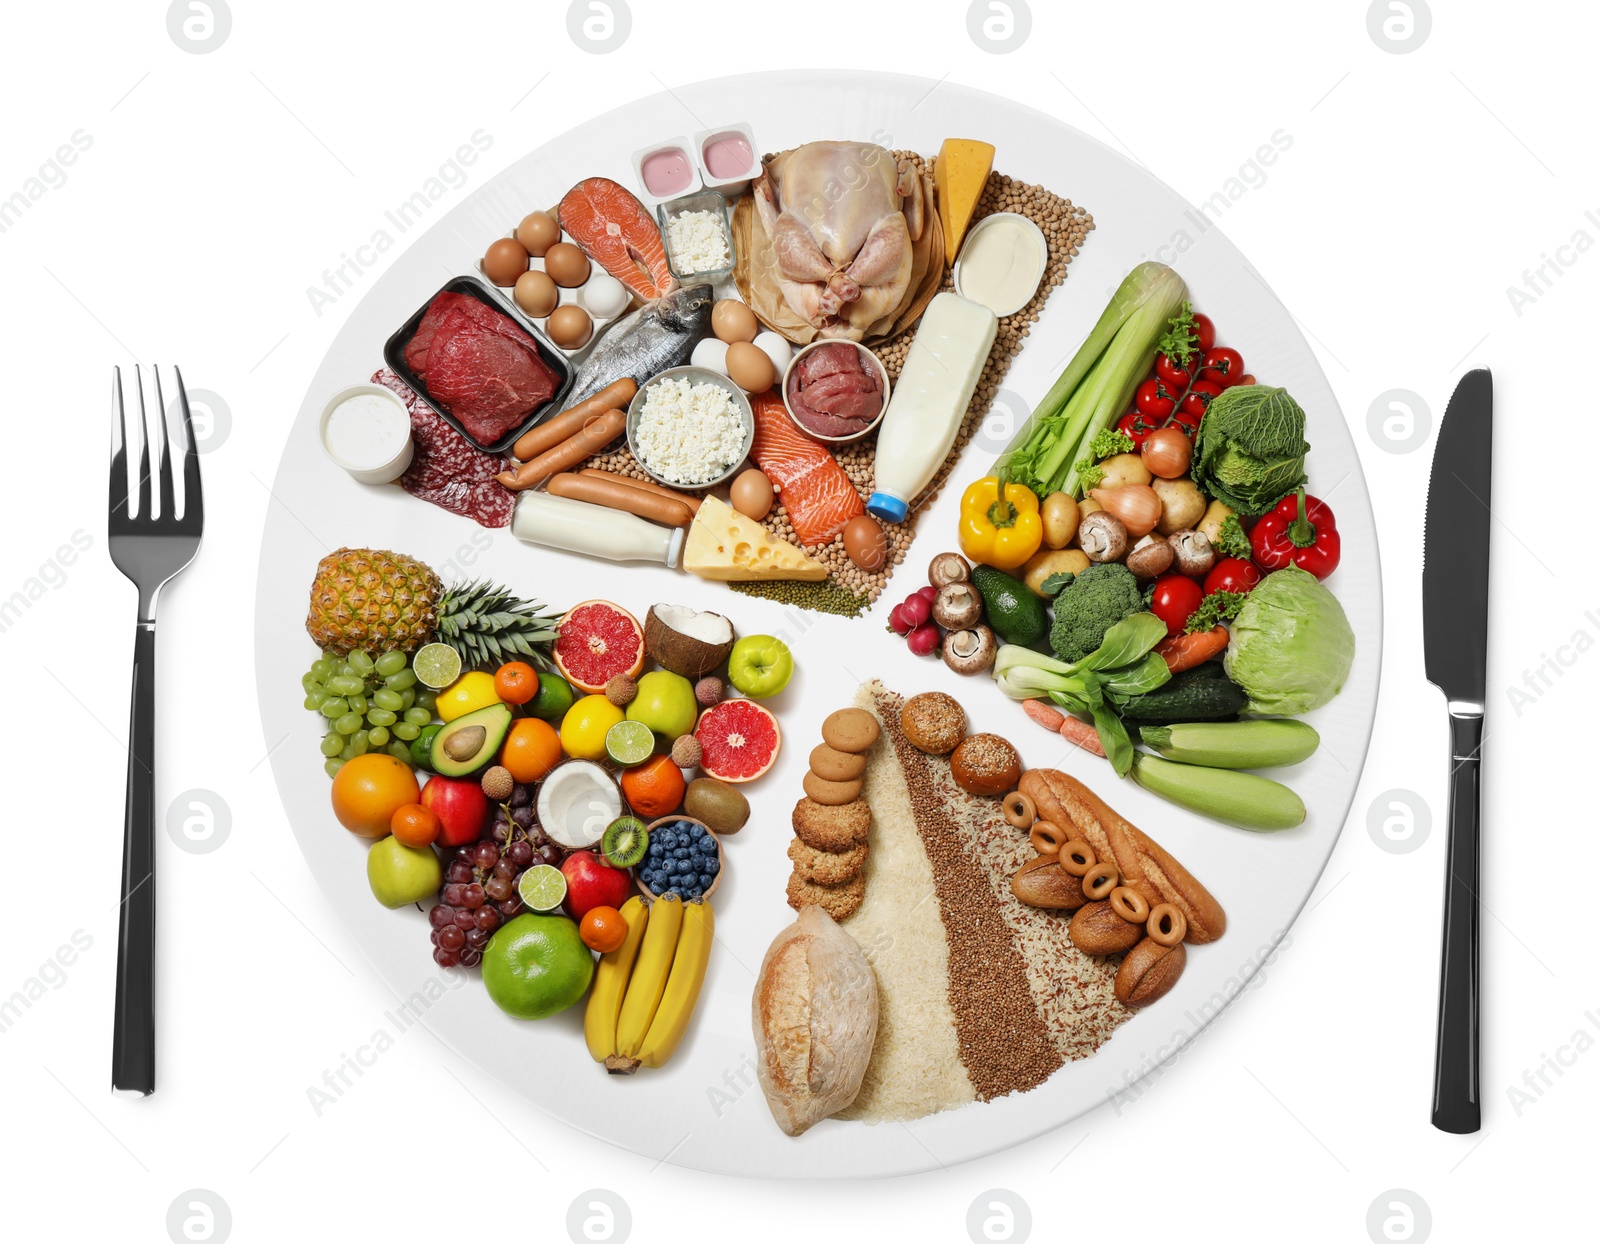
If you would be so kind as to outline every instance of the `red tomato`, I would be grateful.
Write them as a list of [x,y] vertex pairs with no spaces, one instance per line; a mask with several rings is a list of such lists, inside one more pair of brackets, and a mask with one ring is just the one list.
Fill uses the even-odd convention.
[[1222,388],[1213,381],[1202,379],[1195,381],[1180,407],[1181,414],[1188,417],[1185,422],[1192,420],[1191,426],[1196,427],[1203,418],[1212,399],[1221,393]]
[[1225,388],[1240,383],[1245,374],[1242,356],[1235,350],[1225,347],[1215,347],[1205,352],[1201,360],[1200,378]]
[[1159,423],[1165,422],[1171,415],[1176,407],[1181,390],[1177,393],[1172,392],[1159,379],[1151,378],[1143,382],[1136,391],[1135,404],[1137,411],[1148,421]]
[[1259,568],[1250,560],[1235,557],[1222,559],[1216,563],[1204,579],[1204,594],[1209,595],[1218,591],[1237,593],[1249,593],[1261,580],[1262,574]]
[[1186,390],[1192,378],[1192,373],[1188,368],[1166,354],[1158,354],[1155,365],[1156,377],[1170,389],[1180,394]]
[[1155,582],[1151,611],[1166,624],[1168,636],[1181,634],[1188,620],[1203,599],[1202,588],[1193,580],[1183,575],[1174,573],[1160,577]]
[[1193,315],[1194,331],[1197,347],[1202,354],[1210,350],[1215,344],[1215,326],[1209,317],[1202,314],[1197,313]]
[[1136,449],[1141,446],[1157,427],[1146,421],[1142,415],[1135,411],[1122,416],[1116,427],[1132,440]]

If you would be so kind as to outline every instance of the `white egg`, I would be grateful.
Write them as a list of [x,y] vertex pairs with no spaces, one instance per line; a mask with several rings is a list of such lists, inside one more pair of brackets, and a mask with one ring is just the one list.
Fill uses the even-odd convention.
[[613,318],[621,314],[628,304],[629,294],[625,286],[607,273],[594,271],[578,292],[578,301],[593,317],[605,319]]
[[715,337],[709,337],[696,344],[691,357],[691,364],[717,373],[724,376],[728,375],[726,364],[728,344]]
[[771,360],[778,376],[781,380],[792,358],[793,351],[789,342],[777,333],[770,331],[764,331],[757,334],[752,344],[766,353]]

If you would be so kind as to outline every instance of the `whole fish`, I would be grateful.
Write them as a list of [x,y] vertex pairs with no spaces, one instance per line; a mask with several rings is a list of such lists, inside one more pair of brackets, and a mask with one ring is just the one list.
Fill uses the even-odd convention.
[[641,387],[652,377],[669,368],[687,364],[697,344],[711,334],[712,286],[699,285],[681,289],[643,306],[611,324],[581,364],[564,404],[570,408],[617,380],[630,376]]

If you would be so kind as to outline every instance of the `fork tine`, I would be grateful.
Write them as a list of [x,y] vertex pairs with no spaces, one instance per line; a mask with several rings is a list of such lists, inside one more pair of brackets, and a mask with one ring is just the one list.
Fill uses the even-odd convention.
[[138,481],[138,503],[137,516],[142,522],[149,519],[151,510],[150,469],[150,443],[151,439],[146,407],[141,368],[136,363],[135,368],[136,387],[138,396],[139,424],[141,447]]
[[163,523],[171,522],[175,517],[174,484],[172,458],[172,443],[158,365],[152,365],[155,386],[156,404],[158,411],[160,434],[159,477],[160,516]]
[[184,508],[183,521],[186,526],[193,526],[197,531],[203,520],[203,502],[201,478],[197,447],[189,403],[180,368],[174,366],[178,397],[183,419],[185,445],[184,466]]
[[120,367],[113,366],[113,394],[115,410],[115,420],[112,427],[112,450],[109,487],[108,521],[114,526],[120,516],[126,520],[128,501],[126,439],[126,428]]

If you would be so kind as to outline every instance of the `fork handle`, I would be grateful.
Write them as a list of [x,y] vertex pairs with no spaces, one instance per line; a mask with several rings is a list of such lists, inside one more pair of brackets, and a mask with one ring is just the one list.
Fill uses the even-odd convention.
[[134,653],[117,968],[112,1088],[148,1096],[155,1088],[154,962],[155,940],[154,811],[154,719],[155,621],[138,623]]

